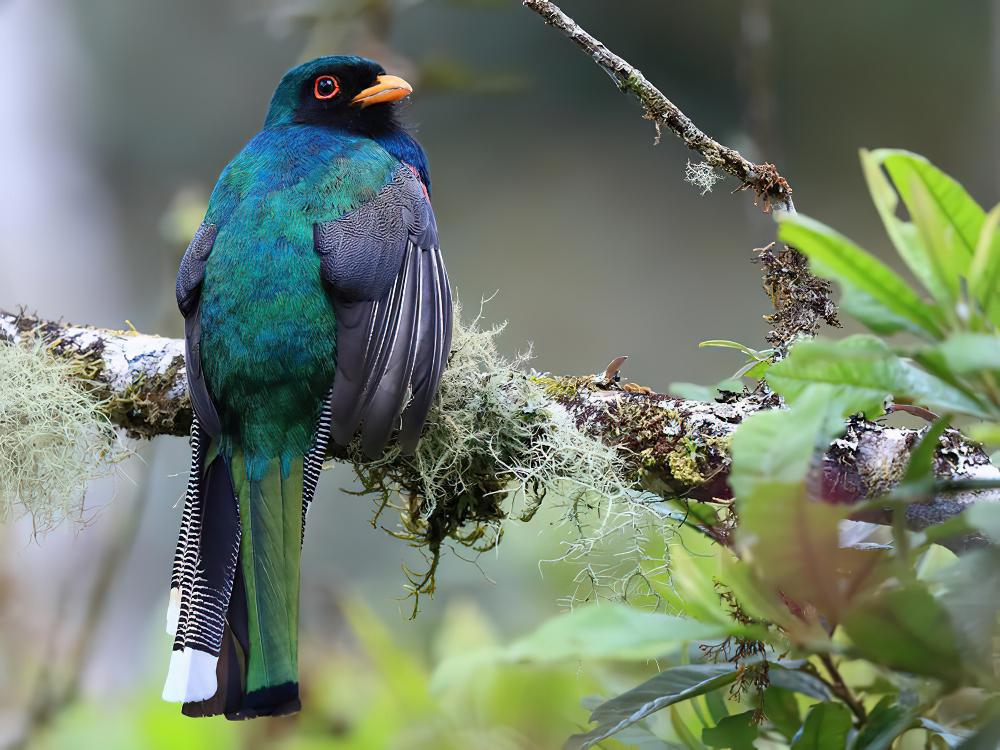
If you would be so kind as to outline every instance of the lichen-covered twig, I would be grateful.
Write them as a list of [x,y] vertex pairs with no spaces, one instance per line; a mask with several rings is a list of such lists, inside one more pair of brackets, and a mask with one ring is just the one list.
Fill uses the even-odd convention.
[[772,328],[766,337],[769,344],[782,356],[790,346],[799,336],[814,336],[823,324],[835,327],[840,327],[837,306],[833,300],[831,282],[811,274],[806,256],[791,248],[773,242],[757,251],[757,260],[762,270],[762,285],[773,305],[774,313],[763,316]]
[[[573,41],[598,65],[610,74],[622,91],[634,94],[644,107],[646,117],[655,123],[658,133],[663,125],[683,141],[687,147],[700,153],[709,167],[721,170],[739,179],[742,188],[751,190],[764,211],[769,213],[773,207],[794,212],[791,188],[772,163],[756,164],[743,157],[739,152],[718,142],[703,131],[636,68],[586,31],[550,0],[522,0],[524,4]],[[806,259],[789,247],[777,252],[770,246],[762,251],[761,260],[764,285],[775,307],[775,313],[765,317],[773,327],[767,338],[780,358],[797,337],[814,335],[822,323],[838,327],[837,309],[829,282],[810,274]]]
[[[582,377],[532,374],[514,366],[478,381],[463,379],[469,391],[456,408],[475,409],[494,398],[498,386],[507,394],[529,394],[534,403],[507,409],[511,419],[535,419],[540,408],[565,412],[579,430],[618,452],[627,484],[662,497],[727,505],[732,498],[727,482],[730,465],[729,443],[732,433],[747,415],[779,405],[772,394],[735,395],[710,404],[673,397],[630,383],[621,384],[601,374]],[[81,327],[41,320],[33,316],[0,313],[0,339],[23,342],[32,338],[47,344],[55,355],[80,362],[80,373],[100,394],[112,422],[138,436],[184,435],[191,421],[191,409],[184,385],[182,341],[136,333]],[[855,419],[849,421],[847,432],[831,446],[816,474],[823,498],[846,504],[885,495],[901,477],[921,432]],[[935,459],[937,476],[949,480],[998,480],[1000,472],[981,448],[952,429],[942,437]],[[915,529],[955,516],[974,502],[1000,502],[1000,489],[950,491],[909,508],[910,526]],[[481,489],[483,495],[496,495],[518,456],[508,456],[508,466],[492,465],[482,456],[462,467],[461,486]],[[406,476],[401,457],[380,468],[380,476]],[[449,536],[462,532],[450,519],[434,518],[433,523],[450,524]],[[439,421],[448,422],[467,415],[439,414]],[[525,425],[508,425],[512,434]],[[538,446],[523,445],[525,455]],[[414,496],[414,518],[420,504]],[[524,434],[537,434],[531,424]]]
[[711,167],[720,169],[737,178],[743,187],[753,191],[767,213],[773,207],[794,210],[790,187],[772,163],[756,164],[743,157],[739,152],[718,142],[705,133],[637,69],[590,34],[549,0],[523,0],[523,5],[537,13],[550,25],[554,26],[573,41],[596,63],[611,75],[622,91],[633,93],[645,108],[646,116],[659,126],[664,125],[680,138],[689,148],[700,153]]

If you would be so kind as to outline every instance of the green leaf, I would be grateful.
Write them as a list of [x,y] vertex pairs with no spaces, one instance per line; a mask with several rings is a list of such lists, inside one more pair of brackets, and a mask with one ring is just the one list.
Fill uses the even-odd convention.
[[704,747],[688,726],[677,706],[672,706],[670,710],[670,717],[671,725],[681,742],[690,750],[704,750]]
[[920,347],[913,349],[896,352],[901,356],[910,358],[928,372],[962,392],[971,399],[976,400],[976,391],[970,388],[950,367],[948,362],[937,347]]
[[506,656],[510,660],[546,663],[570,660],[646,660],[661,656],[686,642],[715,639],[727,635],[727,628],[721,624],[707,624],[688,619],[638,609],[624,604],[607,602],[583,606],[548,620],[532,633],[516,641],[507,649]]
[[984,219],[984,210],[971,197],[961,184],[937,168],[922,156],[903,150],[883,149],[873,152],[872,156],[884,165],[896,188],[902,197],[911,215],[916,215],[920,209],[914,197],[914,186],[918,185],[928,193],[941,219],[946,222],[956,237],[956,248],[971,260],[978,240]]
[[874,332],[886,336],[905,331],[919,336],[924,335],[923,329],[908,318],[898,315],[890,310],[864,291],[852,286],[844,286],[841,297],[840,304],[843,311],[847,314],[857,319]]
[[879,702],[868,714],[868,718],[855,740],[852,750],[888,750],[895,738],[915,725],[915,720],[912,712],[895,703],[896,699],[891,696],[885,696]]
[[843,623],[844,628],[859,652],[872,662],[910,673],[938,678],[950,685],[958,684],[963,676],[960,651],[951,619],[942,604],[932,596],[924,584],[915,581],[902,587],[886,590],[861,602],[848,614]]
[[957,746],[959,750],[996,750],[1000,744],[1000,717],[995,717],[982,727],[972,736],[967,738]]
[[745,377],[757,380],[762,379],[773,363],[769,359],[756,362],[748,362],[734,374],[733,378]]
[[632,725],[617,735],[615,739],[624,745],[635,750],[683,750],[683,746],[666,742],[648,729],[640,725]]
[[890,395],[897,401],[908,401],[944,411],[954,411],[976,415],[982,413],[982,406],[957,388],[893,354],[882,341],[870,335],[856,335],[834,342],[822,339],[802,340],[794,345],[785,359],[771,367],[766,377],[768,384],[793,404],[810,386],[825,384],[833,387],[831,398],[843,416],[862,411],[870,418],[883,413],[883,401]]
[[[979,675],[984,682],[992,680],[993,643],[997,632],[997,616],[1000,609],[1000,554],[994,546],[964,554],[948,567],[938,572],[934,579],[945,588],[938,599],[948,612],[959,638],[967,667],[970,673]],[[971,522],[992,538],[1000,533],[1000,519],[996,512],[984,513],[987,504],[978,504],[969,509],[963,516],[973,515]]]
[[811,708],[801,729],[791,744],[791,750],[844,750],[847,745],[848,735],[851,728],[851,714],[847,707],[839,703],[820,703]]
[[974,503],[961,515],[970,526],[981,531],[995,543],[1000,543],[1000,505],[993,503]]
[[799,693],[821,701],[827,701],[832,700],[833,696],[824,682],[813,675],[797,669],[783,668],[779,662],[771,662],[769,666],[769,680],[771,685],[789,692]]
[[970,289],[974,299],[978,301],[987,318],[996,326],[1000,326],[1000,233],[997,229],[1000,218],[1000,205],[997,205],[986,217],[976,248],[969,274]]
[[937,285],[932,292],[940,305],[950,313],[955,309],[955,304],[960,298],[961,279],[967,279],[972,256],[965,248],[948,223],[946,218],[937,211],[934,198],[918,179],[912,178],[910,186],[913,219],[918,229],[923,245],[928,248],[928,253],[933,271],[937,278]]
[[715,690],[706,694],[703,699],[713,722],[718,724],[731,715],[727,705],[727,694],[722,690]]
[[769,488],[761,486],[753,503],[742,505],[740,526],[737,533],[737,548],[756,573],[759,583],[800,604],[812,603],[834,623],[841,613],[861,591],[877,583],[883,551],[842,548],[839,544],[838,523],[847,517],[850,508],[811,500],[800,488],[790,488],[785,484]]
[[765,484],[769,486],[780,483],[796,485],[804,479],[811,464],[814,453],[819,446],[827,418],[828,398],[820,389],[800,398],[794,409],[762,411],[747,417],[736,431],[732,441],[733,465],[729,481],[734,492],[741,502],[754,497],[758,485]]
[[836,342],[822,339],[802,340],[793,345],[786,358],[772,367],[766,377],[768,384],[787,399],[793,406],[810,387],[817,385],[831,385],[827,398],[835,403],[840,417],[863,411],[869,418],[884,414],[884,402],[900,381],[896,359],[885,344],[877,338],[866,335],[856,335]]
[[973,440],[990,445],[1000,445],[1000,422],[988,422],[969,426],[967,431],[969,435]]
[[597,707],[591,715],[591,720],[599,725],[586,733],[572,736],[566,747],[581,750],[591,747],[627,727],[660,710],[732,683],[739,673],[730,665],[704,664],[681,666],[667,669],[640,685]]
[[893,152],[881,151],[873,152],[861,150],[861,160],[864,173],[873,201],[886,229],[898,253],[910,270],[923,284],[939,302],[950,302],[953,298],[948,283],[943,280],[932,253],[915,225],[898,218],[899,195],[890,182],[882,168],[882,156]]
[[759,734],[759,730],[753,720],[755,712],[751,710],[746,712],[728,717],[719,722],[717,726],[705,728],[702,733],[702,742],[708,747],[732,750],[754,750],[754,742]]
[[762,353],[738,342],[718,339],[719,340],[706,340],[699,343],[699,348],[704,348],[708,347],[717,348],[726,348],[735,349],[742,352],[750,358],[757,360],[766,359],[766,355],[762,355]]
[[950,336],[937,347],[952,371],[961,374],[967,374],[983,371],[1000,370],[1000,335],[994,335],[982,333],[958,333]]
[[830,421],[831,389],[824,385],[808,389],[791,409],[760,412],[746,419],[736,432],[732,443],[733,465],[729,481],[737,497],[737,508],[741,519],[735,545],[754,572],[754,581],[768,597],[779,591],[796,602],[811,602],[829,617],[836,617],[847,603],[848,594],[854,596],[865,586],[881,555],[840,547],[838,524],[848,514],[846,507],[812,501],[806,492],[805,479],[819,444],[824,446],[843,423]]
[[776,686],[772,683],[764,692],[763,704],[766,718],[774,728],[786,738],[790,740],[801,726],[801,717],[797,699],[793,692]]
[[[761,585],[751,567],[735,557],[720,557],[721,568],[720,579],[730,588],[737,600],[750,616],[778,625],[786,634],[799,642],[820,643],[828,641],[828,635],[816,618],[801,618],[772,590]],[[774,635],[765,639],[777,647],[787,647],[778,638]]]
[[936,338],[941,335],[941,314],[932,306],[919,297],[907,283],[886,265],[839,233],[823,224],[798,214],[782,214],[780,220],[779,238],[808,256],[813,270],[817,275],[837,281],[843,286],[859,289],[895,315],[911,321],[926,333]]

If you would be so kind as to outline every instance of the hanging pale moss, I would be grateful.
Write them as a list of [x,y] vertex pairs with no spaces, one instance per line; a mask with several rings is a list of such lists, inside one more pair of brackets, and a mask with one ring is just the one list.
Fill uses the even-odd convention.
[[93,479],[107,474],[114,463],[122,459],[127,453],[109,419],[100,409],[101,404],[81,383],[76,365],[71,361],[52,357],[42,344],[0,345],[0,522],[31,514],[36,532],[50,529],[68,517],[80,517],[87,483]]
[[619,529],[618,513],[631,513],[626,499],[634,496],[621,456],[614,448],[580,431],[566,409],[549,397],[547,380],[524,371],[526,355],[510,361],[499,354],[495,340],[503,327],[480,329],[478,318],[467,325],[456,324],[451,356],[425,431],[414,456],[402,457],[392,449],[378,462],[365,462],[355,447],[351,457],[366,493],[376,494],[379,505],[378,518],[388,507],[400,512],[401,526],[390,532],[429,553],[429,568],[421,573],[408,572],[413,594],[434,592],[434,574],[446,539],[479,551],[491,549],[500,539],[504,519],[529,520],[549,492],[565,505],[567,521],[577,526],[579,542],[570,552],[581,555],[609,529]]

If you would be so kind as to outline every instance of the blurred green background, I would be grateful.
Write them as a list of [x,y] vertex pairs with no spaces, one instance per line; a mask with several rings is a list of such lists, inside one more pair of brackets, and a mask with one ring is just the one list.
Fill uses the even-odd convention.
[[[662,390],[672,381],[715,382],[739,366],[726,352],[696,350],[698,340],[721,337],[761,343],[767,307],[751,251],[773,240],[773,226],[728,179],[705,197],[682,179],[689,152],[668,135],[655,147],[653,127],[578,50],[514,0],[173,0],[5,0],[0,13],[0,307],[26,306],[52,317],[179,336],[172,295],[174,270],[219,170],[259,127],[271,92],[283,71],[305,57],[349,51],[373,56],[417,86],[406,112],[431,160],[435,204],[452,282],[469,309],[497,291],[486,318],[510,321],[501,343],[510,354],[533,343],[536,369],[563,373],[595,372],[618,354],[629,354],[627,377]],[[26,704],[48,703],[38,675],[59,685],[82,659],[78,700],[29,739],[30,747],[553,748],[586,718],[579,699],[596,691],[594,676],[574,668],[485,668],[444,689],[432,690],[428,678],[441,657],[507,640],[559,610],[575,571],[538,562],[559,556],[562,534],[552,513],[525,527],[510,526],[500,549],[471,563],[447,554],[438,578],[439,593],[409,622],[401,565],[422,563],[405,545],[370,525],[371,503],[339,490],[355,486],[349,471],[327,471],[310,517],[303,586],[303,681],[307,710],[300,718],[243,725],[188,720],[157,700],[170,646],[161,626],[188,456],[184,440],[165,438],[143,446],[117,478],[93,485],[86,527],[65,527],[35,541],[28,522],[0,530],[0,747],[22,738]],[[856,0],[822,4],[772,0],[565,0],[563,9],[637,66],[705,130],[755,160],[775,161],[793,186],[798,207],[890,258],[855,159],[858,147],[896,146],[921,152],[991,206],[1000,188],[1000,1]],[[100,571],[110,542],[129,517],[139,517],[138,532],[109,581]],[[96,580],[109,586],[95,619],[84,617]]]

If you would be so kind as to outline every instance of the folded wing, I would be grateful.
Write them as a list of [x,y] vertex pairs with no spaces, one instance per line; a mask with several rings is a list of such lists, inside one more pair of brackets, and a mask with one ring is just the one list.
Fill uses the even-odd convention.
[[433,212],[419,179],[404,165],[372,201],[337,220],[315,225],[315,247],[321,258],[321,272],[332,293],[337,320],[337,368],[329,402],[332,439],[345,446],[360,428],[363,453],[372,458],[380,456],[394,430],[400,429],[399,442],[404,453],[414,451],[445,366],[450,347],[452,324],[452,301],[447,275],[442,261]]

